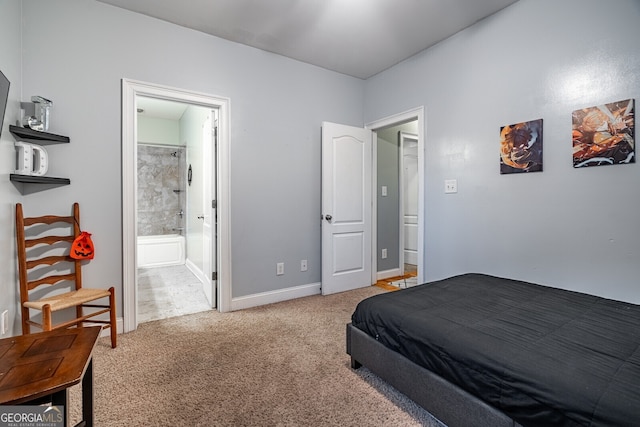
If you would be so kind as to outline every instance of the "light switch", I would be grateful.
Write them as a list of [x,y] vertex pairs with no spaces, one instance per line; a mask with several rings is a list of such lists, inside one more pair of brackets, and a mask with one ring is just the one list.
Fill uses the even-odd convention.
[[388,196],[387,195],[387,186],[382,186],[381,189],[381,195],[384,197]]

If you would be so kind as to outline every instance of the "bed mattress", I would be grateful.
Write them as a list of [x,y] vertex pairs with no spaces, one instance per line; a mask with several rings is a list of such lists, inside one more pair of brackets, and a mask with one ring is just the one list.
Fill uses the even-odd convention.
[[466,274],[398,291],[378,295],[361,301],[352,315],[352,324],[384,345],[483,400],[525,426],[572,425],[603,426],[640,426],[640,306],[579,293],[518,281],[479,274]]

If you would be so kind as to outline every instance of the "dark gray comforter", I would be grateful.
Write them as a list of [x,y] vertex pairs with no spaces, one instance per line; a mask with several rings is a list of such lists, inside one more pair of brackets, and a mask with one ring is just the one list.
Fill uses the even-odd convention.
[[353,325],[418,364],[436,373],[505,413],[523,425],[640,426],[640,306],[534,284],[479,274],[466,274],[398,291],[375,296],[360,302],[352,316]]

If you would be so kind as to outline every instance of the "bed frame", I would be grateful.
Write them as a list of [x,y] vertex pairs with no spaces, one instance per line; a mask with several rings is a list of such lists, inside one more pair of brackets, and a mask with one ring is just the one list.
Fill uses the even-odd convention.
[[402,355],[386,347],[350,323],[346,327],[346,340],[347,352],[351,357],[351,368],[357,369],[362,365],[425,409],[442,422],[451,427],[463,426],[512,427],[522,426],[500,411],[430,371],[414,363]]

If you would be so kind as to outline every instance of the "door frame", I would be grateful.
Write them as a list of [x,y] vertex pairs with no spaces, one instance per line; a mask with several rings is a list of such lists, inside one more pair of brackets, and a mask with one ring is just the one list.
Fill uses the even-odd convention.
[[405,142],[409,140],[417,142],[417,134],[401,131],[398,138],[399,146],[399,219],[399,255],[400,271],[401,275],[405,274],[404,264],[406,263],[405,250],[406,250],[405,231],[406,226],[405,221],[405,201],[407,196],[404,185],[405,185]]
[[230,177],[230,99],[223,97],[129,79],[122,79],[122,243],[123,293],[122,297],[124,333],[137,329],[137,213],[137,97],[142,96],[179,102],[217,109],[219,113],[217,157],[218,161],[216,187],[217,185],[218,217],[217,262],[218,267],[217,306],[219,312],[231,311],[231,270]]
[[[206,297],[208,302],[212,308],[217,308],[215,291],[211,288],[215,286],[212,275],[215,269],[217,254],[216,255],[217,244],[216,233],[217,235],[215,212],[214,206],[212,201],[216,200],[215,187],[216,179],[215,168],[213,174],[206,170],[206,164],[213,164],[217,169],[217,160],[215,150],[217,146],[216,140],[217,113],[217,109],[208,109],[208,113],[202,131],[203,135],[202,154],[202,165],[206,178],[203,188],[202,223],[203,230],[202,234],[203,242],[210,236],[209,242],[202,245],[203,261],[202,270]],[[204,231],[207,227],[209,232]],[[209,179],[209,184],[205,183]]]
[[[391,115],[371,122],[366,124],[365,128],[372,130],[376,135],[373,139],[373,159],[374,171],[377,171],[377,130],[383,128],[404,123],[415,120],[417,120],[418,154],[418,278],[417,276],[418,283],[424,283],[425,279],[424,244],[424,182],[425,172],[424,168],[425,162],[425,147],[424,136],[425,130],[424,105],[401,113]],[[377,283],[377,196],[377,173],[373,173],[372,198],[372,275],[371,279],[372,283]]]

